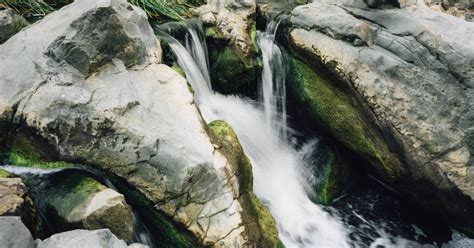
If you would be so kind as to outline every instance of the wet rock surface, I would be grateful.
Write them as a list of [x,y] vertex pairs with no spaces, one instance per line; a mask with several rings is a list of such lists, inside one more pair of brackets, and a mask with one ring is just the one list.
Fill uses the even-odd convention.
[[[316,119],[325,120],[327,128],[344,144],[368,159],[380,176],[400,187],[405,194],[416,199],[427,208],[447,216],[447,220],[462,230],[472,234],[472,223],[467,216],[472,216],[474,209],[474,173],[472,169],[473,101],[474,71],[472,65],[474,58],[473,32],[465,30],[474,30],[473,24],[460,19],[432,11],[421,3],[410,3],[402,9],[382,6],[377,9],[371,8],[363,1],[328,1],[322,0],[293,9],[291,20],[294,28],[290,34],[290,40],[294,53],[316,72],[325,74],[331,85],[319,89],[339,97],[327,102],[318,102],[325,95],[315,95],[310,83],[303,91],[312,104]],[[363,128],[357,144],[344,136],[346,126],[351,134],[357,133],[358,122]],[[330,118],[324,119],[324,113],[316,110],[339,98],[342,104],[335,104],[332,109],[321,108],[332,113]],[[331,123],[339,113],[343,114],[337,123]],[[429,200],[435,197],[443,200]]]
[[[0,55],[8,61],[0,69],[0,110],[0,127],[13,133],[28,129],[36,139],[42,140],[40,149],[46,149],[56,160],[75,161],[96,166],[122,177],[153,202],[156,209],[162,211],[177,223],[193,233],[202,244],[212,246],[240,246],[252,242],[244,231],[251,232],[252,228],[242,217],[243,206],[241,202],[237,175],[233,173],[228,160],[211,144],[207,131],[184,78],[168,66],[161,64],[161,49],[147,20],[145,13],[123,0],[81,0],[73,3],[51,14],[0,46]],[[5,132],[1,138],[8,140]]]

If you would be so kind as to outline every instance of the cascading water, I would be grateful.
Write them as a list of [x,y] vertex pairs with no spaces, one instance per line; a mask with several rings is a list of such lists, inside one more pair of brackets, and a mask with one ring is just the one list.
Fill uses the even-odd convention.
[[236,96],[225,96],[212,91],[209,80],[209,72],[206,54],[207,48],[205,44],[201,30],[194,29],[195,25],[188,25],[186,48],[173,37],[165,37],[177,59],[179,65],[185,72],[188,80],[195,92],[195,98],[204,118],[208,122],[218,119],[225,120],[233,127],[253,165],[254,183],[254,190],[256,194],[269,208],[276,220],[281,239],[286,247],[349,247],[347,234],[342,224],[337,217],[332,216],[310,200],[306,194],[304,181],[301,177],[301,171],[305,167],[301,154],[289,144],[287,135],[292,130],[286,125],[285,94],[285,66],[283,54],[274,41],[275,34],[278,23],[272,23],[266,32],[260,32],[257,37],[262,51],[264,66],[261,83],[263,103]]

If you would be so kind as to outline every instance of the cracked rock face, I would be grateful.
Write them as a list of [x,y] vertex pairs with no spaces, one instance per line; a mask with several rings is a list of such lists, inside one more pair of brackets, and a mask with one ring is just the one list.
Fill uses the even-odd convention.
[[[248,242],[243,231],[251,231],[241,218],[242,206],[239,200],[240,195],[237,177],[228,161],[211,143],[207,131],[184,78],[164,64],[160,64],[161,50],[144,12],[130,5],[124,0],[78,0],[56,12],[52,13],[0,46],[1,67],[0,74],[0,131],[14,133],[16,127],[26,127],[46,142],[60,160],[77,161],[97,166],[123,177],[156,204],[156,208],[164,212],[191,231],[203,244],[226,247],[241,247]],[[8,141],[5,135],[1,139]]]
[[[450,223],[457,223],[459,228],[474,227],[472,216],[474,209],[474,171],[473,167],[474,139],[474,25],[463,20],[430,10],[423,3],[413,4],[404,8],[369,8],[363,0],[318,0],[311,4],[298,7],[292,12],[291,20],[294,27],[290,34],[291,44],[297,55],[313,65],[314,70],[327,70],[347,85],[360,101],[359,105],[369,116],[373,116],[376,124],[368,122],[367,126],[381,128],[383,134],[377,138],[384,140],[402,164],[401,174],[394,179],[407,194],[429,205],[433,197],[440,197],[435,206],[426,206],[431,209],[446,214]],[[426,185],[427,187],[413,187],[409,185]]]

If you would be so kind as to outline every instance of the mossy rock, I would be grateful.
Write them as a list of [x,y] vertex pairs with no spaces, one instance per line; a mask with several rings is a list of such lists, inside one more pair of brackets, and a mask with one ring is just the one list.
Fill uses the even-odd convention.
[[290,61],[289,88],[290,92],[294,95],[298,105],[303,106],[313,121],[327,130],[341,143],[348,148],[369,161],[378,174],[388,181],[394,181],[399,177],[403,169],[399,163],[394,162],[394,158],[378,132],[374,129],[369,121],[365,118],[356,102],[349,96],[334,86],[328,81],[320,76],[306,64],[293,56]]
[[245,154],[236,134],[230,126],[224,121],[218,120],[212,122],[208,125],[210,130],[210,134],[213,143],[217,146],[219,151],[227,158],[238,178],[239,182],[239,189],[240,195],[239,202],[243,209],[242,216],[245,223],[245,234],[250,247],[284,247],[279,239],[278,232],[276,228],[275,221],[273,217],[269,211],[253,193],[253,181],[252,166],[249,160]]
[[30,167],[46,169],[71,168],[75,166],[74,164],[61,161],[47,161],[50,156],[45,154],[45,150],[40,149],[38,145],[34,143],[33,139],[31,139],[25,134],[19,132],[11,138],[11,144],[2,155],[7,161],[10,165],[18,166],[23,167]]
[[12,177],[12,174],[9,172],[2,169],[0,169],[0,178],[8,178]]
[[319,143],[317,147],[317,152],[316,157],[312,160],[313,164],[311,164],[310,172],[313,173],[315,180],[311,182],[312,191],[309,194],[312,201],[321,204],[326,205],[330,204],[333,200],[347,192],[354,182],[351,177],[352,172],[349,164],[343,156],[336,150],[332,149],[327,145]]
[[257,82],[260,70],[257,60],[245,57],[242,53],[232,46],[226,46],[220,49],[214,50],[211,54],[211,78],[214,87],[221,92],[226,93],[234,93],[242,91],[246,87],[250,87]]
[[[133,236],[133,217],[132,212],[122,195],[106,187],[88,173],[80,170],[66,170],[55,174],[50,175],[47,180],[47,184],[40,184],[39,187],[45,187],[35,195],[35,201],[43,213],[51,233],[55,233],[77,229],[82,229],[95,230],[103,228],[108,228],[118,237],[126,241],[130,241]],[[33,183],[32,186],[37,185]]]
[[212,26],[206,28],[205,33],[209,49],[210,71],[212,84],[215,89],[226,94],[243,92],[249,89],[257,88],[257,83],[262,67],[258,54],[258,47],[256,43],[256,23],[254,22],[250,27],[249,34],[251,41],[251,48],[248,55],[240,50],[235,43],[227,39],[216,27]]

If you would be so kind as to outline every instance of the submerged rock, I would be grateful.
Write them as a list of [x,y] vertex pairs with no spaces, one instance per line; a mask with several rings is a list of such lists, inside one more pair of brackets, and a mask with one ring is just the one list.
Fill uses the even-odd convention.
[[[177,222],[170,226],[188,230],[205,246],[235,247],[254,244],[253,222],[246,220],[245,214],[251,199],[241,198],[238,175],[233,174],[229,160],[214,148],[185,79],[168,66],[161,64],[161,49],[147,20],[144,12],[122,0],[78,0],[58,11],[54,12],[0,46],[0,55],[6,62],[0,68],[0,122],[0,128],[8,131],[0,135],[10,145],[10,135],[26,129],[33,134],[29,138],[42,141],[34,143],[37,149],[48,152],[50,157],[63,161],[75,161],[99,167],[121,177],[147,197],[155,207]],[[192,246],[185,238],[170,234],[178,247]],[[169,228],[163,226],[161,231],[167,236]],[[257,219],[261,216],[256,212],[253,218]],[[259,240],[266,240],[267,236],[262,235]]]
[[20,31],[25,27],[29,25],[29,23],[21,16],[15,13],[14,13],[12,9],[3,9],[5,10],[0,10],[0,44],[1,44]]
[[240,91],[246,87],[255,87],[259,75],[260,67],[257,57],[256,44],[256,4],[255,0],[240,0],[236,1],[222,0],[212,0],[207,4],[196,9],[207,29],[206,36],[207,34],[210,51],[210,72],[213,85],[220,91],[227,93],[234,93]]
[[342,143],[368,160],[379,177],[399,188],[404,195],[414,199],[427,209],[442,216],[455,227],[474,236],[474,220],[468,216],[474,216],[474,172],[472,164],[474,125],[472,115],[474,92],[474,72],[472,65],[474,58],[474,27],[472,23],[430,10],[421,3],[411,4],[401,9],[383,6],[378,9],[370,9],[363,0],[341,1],[320,0],[310,4],[298,7],[293,11],[291,20],[294,28],[290,33],[291,48],[298,58],[292,61],[294,84],[298,98],[316,120],[324,126]]

